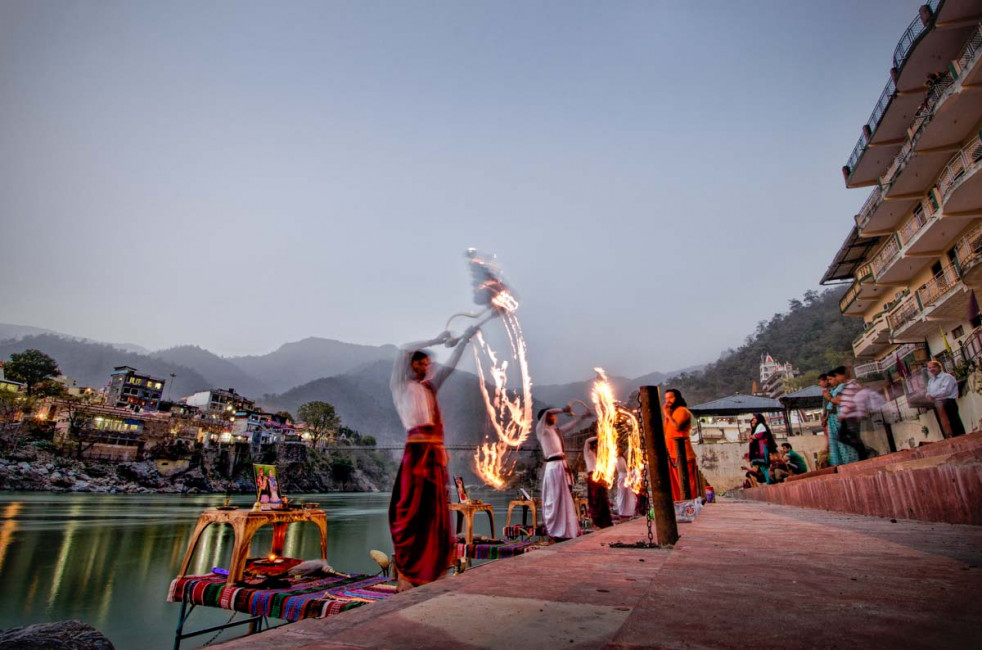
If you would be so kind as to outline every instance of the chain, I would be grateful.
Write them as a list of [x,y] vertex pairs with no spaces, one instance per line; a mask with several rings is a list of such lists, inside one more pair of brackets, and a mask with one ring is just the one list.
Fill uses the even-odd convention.
[[[649,485],[648,458],[646,447],[646,440],[643,419],[639,410],[637,419],[640,433],[640,448],[644,458],[643,469],[643,493],[647,501],[647,509],[646,516],[648,544],[651,548],[655,546],[654,537],[652,529],[652,522],[654,517],[653,500]],[[640,408],[640,393],[639,391],[638,399]]]

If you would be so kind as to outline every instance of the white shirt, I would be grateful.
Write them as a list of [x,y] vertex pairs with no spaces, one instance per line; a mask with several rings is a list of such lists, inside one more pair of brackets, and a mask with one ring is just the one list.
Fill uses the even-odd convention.
[[555,425],[549,426],[545,424],[545,417],[536,425],[536,435],[542,450],[543,455],[546,459],[564,453],[560,435]]
[[435,393],[454,370],[462,355],[467,341],[463,340],[457,345],[446,364],[438,367],[431,363],[427,378],[433,390],[428,390],[421,382],[416,380],[411,365],[411,359],[414,352],[430,345],[437,344],[441,339],[411,343],[400,348],[395,358],[390,384],[394,405],[406,431],[422,426],[435,425]]
[[958,393],[957,381],[951,374],[941,371],[935,376],[929,378],[926,391],[928,396],[936,400],[945,399],[957,399]]
[[585,443],[583,453],[587,472],[592,473],[596,467],[596,452],[590,449],[591,443],[597,442],[597,438],[596,436],[588,438]]

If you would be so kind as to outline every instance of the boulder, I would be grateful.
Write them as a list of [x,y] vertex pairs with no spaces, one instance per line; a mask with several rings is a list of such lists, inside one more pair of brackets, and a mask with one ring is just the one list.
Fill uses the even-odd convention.
[[0,650],[114,650],[114,646],[109,639],[89,624],[76,620],[46,623],[0,630]]

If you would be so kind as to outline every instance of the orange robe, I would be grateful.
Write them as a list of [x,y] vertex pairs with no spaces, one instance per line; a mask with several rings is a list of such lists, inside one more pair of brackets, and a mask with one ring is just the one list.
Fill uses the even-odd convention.
[[676,440],[680,439],[684,440],[686,458],[682,461],[687,463],[688,471],[690,499],[698,496],[698,472],[695,453],[691,443],[690,434],[692,414],[686,407],[679,406],[670,414],[665,414],[664,423],[665,440],[670,462],[670,475],[673,499],[677,501],[682,500],[681,480],[679,474],[679,466],[678,449]]

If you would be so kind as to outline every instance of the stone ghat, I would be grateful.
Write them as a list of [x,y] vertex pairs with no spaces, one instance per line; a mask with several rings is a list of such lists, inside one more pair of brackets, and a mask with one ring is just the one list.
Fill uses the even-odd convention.
[[734,498],[876,516],[961,524],[982,525],[982,431],[835,468],[802,475],[782,484],[754,488],[730,493]]
[[[644,521],[635,520],[513,559],[495,562],[329,619],[308,620],[221,645],[235,650],[279,648],[688,648],[965,647],[968,639],[982,638],[982,528],[882,519],[728,499],[705,507],[694,523],[680,525],[681,538],[672,550],[609,548],[611,541],[635,542],[645,535]],[[761,624],[761,607],[769,608],[771,624]]]

